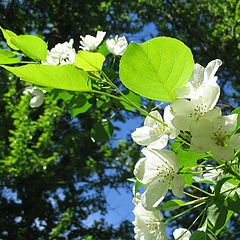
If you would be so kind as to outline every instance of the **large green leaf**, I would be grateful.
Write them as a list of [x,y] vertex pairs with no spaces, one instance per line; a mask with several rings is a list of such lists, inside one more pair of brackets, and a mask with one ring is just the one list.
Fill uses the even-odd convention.
[[95,52],[79,51],[76,56],[74,65],[86,71],[97,71],[102,69],[103,63],[105,61],[105,57],[100,53]]
[[193,70],[194,62],[191,50],[179,40],[167,37],[159,37],[140,44],[133,42],[128,46],[121,59],[120,64],[120,78],[123,84],[132,91],[150,99],[164,101],[166,102],[173,101],[176,97],[174,90],[181,87],[185,86],[189,79]]
[[0,64],[13,64],[20,63],[21,61],[16,54],[10,51],[5,50],[1,49],[0,50]]
[[1,30],[5,39],[6,39],[7,45],[11,48],[15,50],[19,50],[18,46],[17,48],[12,42],[11,44],[11,39],[16,36],[18,35],[13,32],[9,30],[5,29],[4,30],[1,26],[0,28]]
[[91,83],[87,73],[77,68],[72,64],[60,66],[56,66],[37,64],[29,64],[24,66],[16,67],[12,67],[1,65],[1,66],[14,74],[19,77],[21,80],[44,86],[55,88],[64,89],[74,91],[86,91],[91,90]]
[[28,35],[17,35],[19,36],[12,37],[10,40],[12,44],[18,48],[26,55],[32,59],[41,61],[42,60],[46,60],[47,53],[47,49],[48,47],[46,42],[40,38],[36,36]]

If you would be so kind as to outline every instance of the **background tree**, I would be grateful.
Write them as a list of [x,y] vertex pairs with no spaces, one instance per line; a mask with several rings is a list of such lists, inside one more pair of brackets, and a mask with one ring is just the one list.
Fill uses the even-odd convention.
[[[53,238],[60,238],[63,233],[71,239],[75,236],[87,237],[92,235],[96,239],[116,238],[117,231],[112,228],[105,228],[103,223],[99,223],[91,228],[80,224],[82,219],[101,208],[103,214],[105,210],[105,200],[102,194],[103,186],[108,185],[115,187],[120,183],[125,183],[126,178],[131,175],[131,170],[138,157],[138,149],[130,143],[123,143],[113,150],[111,145],[106,145],[94,143],[89,139],[89,134],[95,122],[104,118],[109,119],[112,114],[112,109],[116,109],[116,103],[101,97],[100,100],[90,95],[81,95],[67,96],[61,93],[58,100],[48,99],[43,108],[30,110],[28,106],[29,96],[22,96],[23,84],[9,77],[8,73],[1,71],[2,98],[0,102],[2,111],[1,116],[1,188],[3,189],[1,199],[1,232],[4,238],[7,230],[9,239],[26,239],[26,235],[37,239],[48,239],[49,235]],[[94,35],[97,30],[105,30],[109,34],[139,31],[144,24],[152,22],[156,25],[157,35],[173,36],[181,40],[192,49],[196,61],[204,66],[213,59],[219,58],[224,62],[218,75],[225,92],[222,98],[224,104],[237,106],[237,101],[229,101],[229,97],[234,99],[239,96],[239,26],[239,1],[230,0],[226,1],[152,1],[148,0],[130,1],[36,1],[8,1],[0,5],[0,16],[3,27],[13,30],[19,34],[33,32],[42,36],[49,42],[50,49],[58,42],[62,42],[74,37],[76,49],[78,47],[79,35],[90,34]],[[69,111],[75,102],[85,97],[92,106],[84,115],[79,116],[72,121]],[[238,238],[239,215],[235,215],[231,223],[230,236]],[[123,120],[131,116],[119,112],[113,119]],[[116,173],[110,172],[114,176],[109,177],[105,171],[107,169],[116,169]],[[183,226],[189,214],[176,223]],[[131,225],[125,224],[122,229],[130,233]],[[6,191],[11,189],[14,194],[6,196]],[[43,224],[43,230],[39,231],[38,223]],[[90,190],[86,197],[86,183]],[[227,230],[222,239],[229,237]],[[129,239],[129,235],[123,235],[123,239]],[[125,167],[129,159],[133,160]],[[39,220],[33,224],[37,216]]]

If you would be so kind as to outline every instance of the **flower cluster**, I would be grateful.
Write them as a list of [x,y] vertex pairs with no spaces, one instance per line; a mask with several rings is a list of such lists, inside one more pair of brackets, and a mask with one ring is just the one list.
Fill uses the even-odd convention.
[[[46,61],[40,62],[45,65],[59,66],[69,64],[74,64],[76,55],[77,53],[73,46],[74,41],[71,38],[69,42],[59,43],[55,45],[55,47],[47,51]],[[97,31],[96,37],[89,35],[84,36],[80,36],[80,44],[79,49],[86,51],[96,51],[96,50],[102,42],[107,32]],[[119,38],[117,34],[116,37],[111,39],[106,39],[106,47],[113,55],[120,56],[124,53],[128,45],[128,43],[125,37],[120,37]],[[28,87],[24,92],[25,94],[30,93],[35,95],[30,101],[30,106],[34,108],[34,107],[38,107],[43,103],[44,99],[44,92],[39,89],[35,87]]]
[[[193,65],[195,66],[190,79],[186,86],[175,90],[177,98],[169,105],[164,110],[164,118],[157,110],[150,112],[151,116],[147,116],[144,122],[144,126],[135,130],[131,135],[133,140],[140,145],[145,146],[142,150],[144,157],[139,160],[135,166],[134,173],[136,180],[143,184],[146,188],[140,199],[136,204],[134,211],[136,219],[133,223],[135,224],[135,239],[164,239],[165,233],[161,227],[161,237],[156,236],[151,238],[149,234],[153,234],[153,229],[157,229],[157,225],[153,228],[152,225],[144,225],[144,237],[140,237],[139,229],[142,223],[139,219],[145,219],[146,212],[149,216],[152,214],[156,215],[156,208],[162,201],[165,197],[171,185],[172,194],[182,199],[183,195],[183,189],[185,184],[184,177],[178,174],[179,170],[179,162],[177,156],[174,152],[164,149],[167,145],[169,139],[175,139],[182,132],[186,131],[191,138],[190,146],[189,150],[198,153],[204,153],[209,152],[215,160],[232,160],[234,157],[234,150],[240,147],[240,133],[234,134],[237,123],[237,114],[232,114],[227,116],[223,116],[220,108],[216,106],[218,100],[220,95],[220,88],[217,82],[216,72],[222,63],[218,58],[210,62],[205,68],[198,64]],[[208,180],[213,178],[217,181],[222,173],[221,169],[215,170],[206,166],[205,171],[208,172],[201,175],[201,179]],[[190,239],[191,233],[185,229],[176,229],[173,234],[175,239]],[[159,215],[158,220],[162,220],[162,216],[158,210]],[[142,213],[140,213],[140,205]]]

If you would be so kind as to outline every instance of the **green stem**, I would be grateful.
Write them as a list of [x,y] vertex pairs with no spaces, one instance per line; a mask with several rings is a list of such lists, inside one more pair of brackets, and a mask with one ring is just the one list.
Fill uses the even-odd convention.
[[104,92],[96,90],[91,90],[87,91],[84,92],[87,92],[94,93],[107,96],[118,100],[121,101],[122,101],[130,105],[132,105],[131,102],[128,101],[124,99],[114,95]]
[[138,110],[145,116],[148,116],[157,121],[163,125],[167,127],[168,125],[159,119],[154,116],[150,114],[146,111],[139,107],[133,102],[124,95],[118,88],[108,77],[102,70],[101,72],[104,76],[106,80],[109,84],[112,87],[118,91],[118,93],[126,99],[127,102],[128,100],[128,104],[131,103],[131,105],[135,107]]
[[187,227],[189,228],[180,236],[175,240],[177,240],[181,239],[181,238],[186,232],[186,231],[191,229],[192,227],[197,221],[201,216],[204,212],[205,214],[206,208],[206,206],[204,209],[197,217],[190,226],[191,227]]
[[193,185],[189,185],[189,186],[194,188],[210,196],[214,196],[214,195],[203,190]]
[[168,222],[186,213],[187,212],[192,210],[206,203],[204,202],[199,203],[201,204],[196,205],[191,208],[184,211],[176,215],[165,220],[164,223]]

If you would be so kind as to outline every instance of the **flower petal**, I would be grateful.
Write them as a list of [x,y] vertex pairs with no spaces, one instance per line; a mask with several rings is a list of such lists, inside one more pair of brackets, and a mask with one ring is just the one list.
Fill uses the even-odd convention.
[[[148,116],[145,118],[144,125],[145,126],[153,127],[154,125],[157,121],[152,118]],[[163,121],[161,114],[156,110],[154,111],[152,111],[149,113],[161,121]]]
[[152,142],[156,141],[159,137],[159,133],[157,131],[153,131],[153,128],[152,128],[148,126],[144,126],[140,128],[137,128],[131,135],[132,138],[137,144],[145,146],[149,145]]
[[214,85],[203,85],[196,90],[196,94],[195,99],[202,99],[202,101],[207,111],[213,109],[217,102],[219,98],[220,94],[220,87],[216,84]]
[[218,69],[222,64],[222,61],[219,59],[215,59],[217,60],[214,60],[208,63],[208,64],[205,69],[204,74],[204,83],[213,84],[211,83],[216,83],[217,78],[215,77],[214,76]]
[[158,150],[162,149],[167,146],[168,141],[169,137],[168,135],[163,135],[159,137],[156,141],[152,142],[148,145],[148,148],[154,149],[158,149]]
[[157,179],[151,183],[147,189],[142,195],[142,201],[141,201],[144,208],[150,211],[155,210],[155,209],[165,197],[168,191],[170,183],[170,180],[161,181],[158,179]]
[[238,149],[240,148],[240,133],[238,133],[234,135],[230,140],[226,141],[226,142],[229,146],[233,148]]
[[189,240],[191,236],[191,232],[188,230],[184,228],[177,228],[179,229],[175,229],[173,233],[173,235],[175,240]]
[[228,147],[224,146],[225,147],[214,145],[216,146],[212,147],[211,148],[213,155],[213,157],[217,160],[227,160],[225,161],[232,160],[234,157],[234,150]]
[[183,196],[183,191],[185,183],[184,177],[182,176],[178,176],[180,175],[175,174],[173,178],[172,185],[172,191],[174,195],[180,198],[184,197]]

